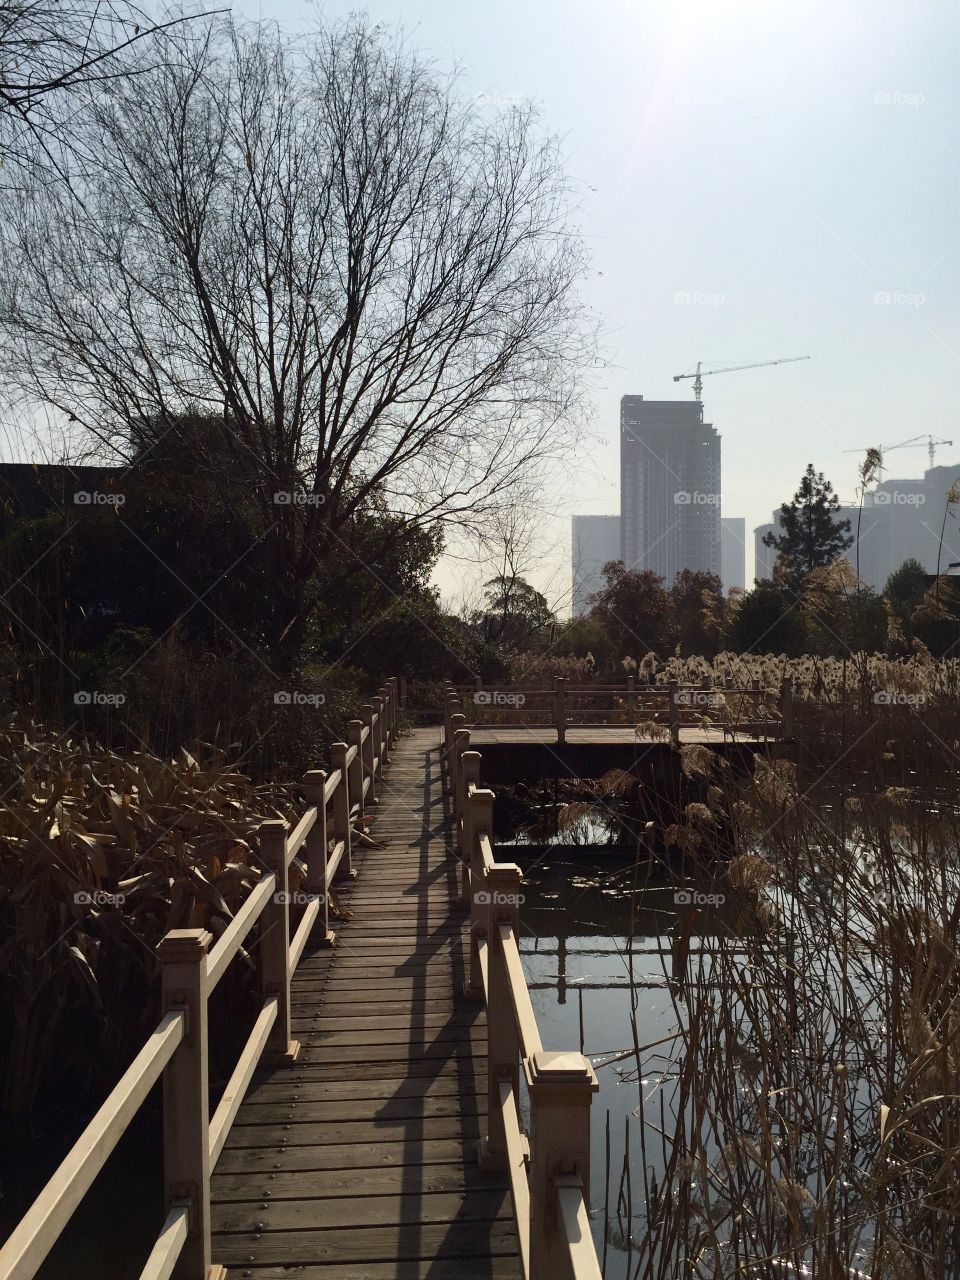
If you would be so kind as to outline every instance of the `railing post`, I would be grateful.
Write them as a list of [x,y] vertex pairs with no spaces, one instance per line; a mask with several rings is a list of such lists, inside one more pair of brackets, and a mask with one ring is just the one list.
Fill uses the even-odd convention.
[[564,744],[566,739],[566,678],[557,676],[555,680],[554,709],[558,744]]
[[463,755],[470,747],[470,730],[458,729],[454,736],[451,763],[451,784],[454,819],[454,834],[455,850],[461,857],[463,846],[460,826],[463,815],[465,796],[465,785],[462,761]]
[[261,857],[267,869],[276,875],[276,890],[261,914],[260,937],[260,961],[261,989],[263,996],[276,995],[278,999],[278,1011],[264,1052],[275,1062],[295,1062],[300,1053],[300,1044],[292,1038],[289,959],[289,894],[285,846],[288,827],[283,819],[269,819],[259,825],[258,838]]
[[477,789],[468,800],[469,813],[470,843],[465,848],[467,863],[465,892],[469,902],[470,918],[470,959],[468,980],[464,994],[471,999],[484,1000],[484,987],[478,947],[479,940],[487,936],[488,913],[485,901],[486,885],[480,839],[486,834],[492,842],[494,793],[490,789],[483,790]]
[[163,1073],[163,1136],[166,1209],[179,1200],[189,1202],[188,1235],[174,1273],[181,1280],[206,1280],[227,1275],[225,1269],[211,1266],[210,1178],[208,1078],[207,950],[213,935],[204,929],[178,929],[169,931],[157,946],[162,969],[162,1011],[183,1007],[186,1017],[184,1037]]
[[327,774],[321,770],[310,770],[305,774],[303,785],[307,805],[317,807],[317,820],[306,838],[305,845],[306,876],[305,887],[308,894],[317,895],[322,904],[311,938],[317,943],[328,946],[334,943],[336,935],[329,928],[329,901],[326,882],[328,847],[324,793]]
[[485,879],[488,918],[487,927],[488,990],[487,999],[488,1073],[487,1133],[480,1143],[480,1163],[484,1169],[504,1168],[506,1161],[506,1144],[500,1098],[500,1083],[506,1081],[511,1083],[515,1099],[519,1100],[519,1065],[521,1042],[510,991],[510,983],[499,933],[499,923],[508,921],[519,938],[519,902],[522,873],[520,867],[511,863],[499,863],[487,869]]
[[784,677],[781,683],[781,736],[790,739],[793,735],[793,685],[791,677]]
[[[343,875],[351,877],[355,874],[352,861],[351,830],[351,798],[354,794],[355,781],[359,773],[359,751],[353,764],[347,765],[348,745],[341,742],[331,744],[329,751],[332,768],[340,771],[340,782],[334,791],[332,799],[333,834],[335,842],[344,841],[344,850],[340,863]],[[348,727],[359,725],[360,721],[352,721]],[[362,803],[359,814],[362,816]]]
[[389,717],[389,696],[390,692],[388,686],[383,686],[378,692],[381,702],[379,721],[380,761],[379,775],[382,783],[390,746]]
[[635,676],[631,674],[627,678],[627,706],[628,722],[633,725],[636,720],[636,716],[635,712],[636,706],[635,683]]
[[364,779],[369,778],[370,784],[364,806],[373,807],[377,805],[374,761],[374,738],[375,728],[373,724],[373,718],[374,710],[372,704],[364,704],[360,709],[362,725],[368,731],[365,739],[362,743],[361,755],[363,763],[363,773]]
[[449,753],[453,735],[457,727],[464,727],[466,723],[466,717],[462,713],[460,701],[457,697],[452,696],[448,698],[446,706],[444,743],[445,752]]
[[569,1273],[569,1252],[558,1208],[558,1181],[565,1179],[579,1179],[588,1211],[590,1202],[590,1108],[593,1094],[598,1088],[597,1078],[589,1061],[581,1053],[538,1051],[523,1063],[530,1102],[530,1263],[529,1280],[554,1280]]
[[461,902],[469,907],[472,898],[473,888],[471,881],[474,839],[474,828],[473,819],[474,807],[470,794],[470,786],[479,787],[481,755],[478,751],[463,751],[460,759],[463,782],[463,791],[464,797],[462,809],[460,855],[461,859]]
[[455,754],[456,748],[455,744],[456,734],[465,728],[467,718],[460,712],[456,712],[450,716],[445,748],[446,766],[449,780],[452,788],[455,775]]
[[680,708],[678,700],[678,682],[674,679],[668,682],[669,721],[671,742],[675,745],[679,745],[680,737]]
[[374,739],[376,763],[375,772],[376,776],[382,784],[386,740],[385,735],[385,701],[382,688],[372,699],[373,707],[373,712],[376,717],[376,723],[371,733]]
[[363,768],[363,760],[362,737],[363,724],[362,720],[355,719],[348,722],[348,739],[349,745],[355,752],[352,762],[346,768],[349,773],[349,792],[351,804],[356,804],[358,820],[364,817]]

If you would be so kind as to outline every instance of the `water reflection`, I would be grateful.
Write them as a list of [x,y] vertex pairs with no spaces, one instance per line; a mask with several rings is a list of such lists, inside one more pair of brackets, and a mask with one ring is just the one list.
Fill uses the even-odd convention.
[[[642,1129],[638,1116],[655,1126],[675,1107],[680,1054],[679,1027],[686,980],[709,981],[709,953],[719,937],[736,936],[744,904],[723,884],[712,880],[682,881],[663,865],[612,859],[607,851],[550,848],[513,850],[524,871],[521,954],[544,1044],[549,1048],[578,1046],[594,1063],[601,1088],[593,1103],[591,1211],[598,1252],[606,1254],[605,1274],[608,1280],[625,1280],[637,1262],[637,1245],[648,1212],[654,1212],[662,1181],[663,1162],[655,1151],[641,1151]],[[626,1169],[626,1196],[621,1195],[621,1171]],[[646,1195],[633,1190],[646,1182]]]

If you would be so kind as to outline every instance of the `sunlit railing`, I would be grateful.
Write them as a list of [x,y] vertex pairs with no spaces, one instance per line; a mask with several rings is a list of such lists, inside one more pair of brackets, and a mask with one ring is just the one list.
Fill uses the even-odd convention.
[[451,717],[462,716],[456,727],[469,728],[502,725],[519,725],[530,729],[553,728],[559,743],[565,742],[567,730],[629,726],[641,734],[649,734],[651,725],[661,726],[675,744],[680,741],[681,729],[710,726],[725,734],[788,738],[792,736],[793,692],[791,679],[785,677],[777,690],[759,684],[737,685],[732,680],[707,681],[694,685],[671,680],[663,684],[645,683],[629,676],[624,684],[574,683],[557,676],[551,688],[522,685],[502,685],[494,688],[448,685],[443,711],[446,730],[450,730]]
[[[470,909],[470,946],[468,996],[485,1002],[488,1045],[487,1088],[487,1130],[480,1141],[479,1158],[483,1167],[503,1169],[508,1173],[524,1280],[600,1280],[601,1273],[589,1224],[590,1106],[598,1085],[591,1063],[579,1052],[544,1051],[522,966],[519,947],[520,867],[496,861],[492,842],[494,793],[479,786],[481,753],[470,750],[470,731],[456,722],[458,701],[452,692],[445,718],[444,751],[447,783],[452,801],[456,847],[461,859],[462,894]],[[520,1069],[526,1084],[530,1110],[529,1135],[520,1128]]]
[[[159,943],[163,1016],[142,1049],[0,1250],[0,1280],[32,1280],[154,1085],[163,1080],[163,1158],[167,1216],[140,1280],[163,1280],[175,1273],[179,1280],[222,1280],[227,1272],[211,1259],[210,1178],[258,1064],[295,1060],[301,1048],[292,1036],[291,978],[309,941],[330,943],[329,890],[334,878],[352,873],[351,827],[374,800],[388,754],[398,736],[398,682],[392,678],[349,727],[349,742],[330,747],[331,771],[310,770],[303,781],[308,807],[292,830],[283,819],[261,823],[257,843],[264,875],[211,950],[212,934],[203,929],[173,929]],[[236,1066],[211,1117],[208,1109],[208,1000],[249,934],[258,922],[261,1007]],[[306,864],[303,894],[289,893],[289,867],[296,856]],[[291,912],[304,901],[303,913]]]

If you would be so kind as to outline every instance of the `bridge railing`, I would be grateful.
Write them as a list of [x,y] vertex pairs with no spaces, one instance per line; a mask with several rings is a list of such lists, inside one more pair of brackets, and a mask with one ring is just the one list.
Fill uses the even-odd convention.
[[792,735],[793,695],[791,679],[785,678],[776,690],[758,684],[739,686],[730,681],[683,684],[673,680],[661,685],[643,683],[630,676],[624,684],[577,684],[557,676],[551,688],[507,684],[495,689],[448,685],[444,711],[445,727],[449,731],[451,715],[463,715],[463,728],[509,724],[556,729],[558,742],[565,742],[567,728],[660,725],[676,744],[684,727],[711,725],[726,732],[758,734],[785,739]]
[[[486,1003],[488,1045],[487,1090],[487,1131],[480,1141],[479,1160],[484,1167],[505,1169],[509,1176],[524,1280],[600,1280],[601,1273],[589,1224],[590,1182],[590,1106],[599,1085],[591,1064],[579,1051],[544,1051],[519,953],[521,869],[514,863],[497,863],[492,845],[494,792],[479,787],[480,753],[470,750],[470,732],[454,722],[445,734],[445,763],[455,822],[456,844],[460,855],[463,892],[470,911],[468,995]],[[529,1135],[520,1125],[520,1073],[522,1069],[530,1106]]]
[[[295,1061],[301,1047],[291,1034],[291,978],[309,941],[330,943],[329,890],[335,877],[351,874],[351,826],[374,801],[387,756],[398,734],[398,682],[391,678],[349,726],[350,742],[330,747],[331,771],[310,770],[303,781],[308,807],[292,830],[285,820],[268,820],[259,826],[257,843],[264,875],[211,949],[213,934],[201,928],[171,930],[160,942],[162,1017],[141,1050],[0,1250],[0,1280],[32,1280],[154,1085],[163,1082],[163,1151],[166,1221],[141,1273],[141,1280],[224,1280],[227,1271],[211,1259],[210,1177],[259,1063]],[[237,1064],[211,1117],[208,1086],[208,1001],[250,932],[259,923],[260,1009]],[[290,892],[290,866],[298,856],[306,865],[303,891]]]

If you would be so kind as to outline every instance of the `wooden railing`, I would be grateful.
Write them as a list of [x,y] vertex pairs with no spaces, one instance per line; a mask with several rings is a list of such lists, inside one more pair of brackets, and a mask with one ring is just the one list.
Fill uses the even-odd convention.
[[[259,826],[258,844],[264,875],[211,950],[212,934],[203,929],[172,929],[157,947],[162,969],[162,1017],[157,1027],[0,1251],[0,1280],[32,1279],[157,1080],[163,1087],[163,1159],[167,1216],[140,1280],[222,1280],[227,1270],[211,1260],[210,1177],[258,1064],[296,1060],[301,1046],[292,1037],[290,980],[309,941],[332,943],[327,896],[334,877],[352,874],[351,826],[376,800],[376,790],[398,731],[398,688],[392,678],[349,727],[349,742],[330,747],[331,772],[310,770],[303,781],[308,807],[291,831],[284,820],[269,820]],[[211,1117],[208,1087],[208,1000],[255,924],[259,923],[259,970],[262,1004],[242,1053]],[[303,893],[289,891],[289,868],[297,855],[306,863]],[[303,902],[291,941],[292,911]]]
[[[590,1062],[580,1052],[544,1051],[521,962],[519,946],[521,869],[516,864],[496,862],[492,842],[494,793],[479,786],[481,754],[470,749],[470,731],[456,723],[456,696],[451,693],[445,721],[444,758],[454,817],[455,844],[461,860],[462,894],[470,909],[470,950],[467,995],[486,1003],[488,1048],[487,1087],[487,1132],[480,1141],[479,1159],[485,1167],[505,1169],[509,1175],[524,1280],[600,1280],[601,1273],[589,1224],[590,1106],[599,1084]],[[530,1127],[528,1136],[520,1126],[520,1070],[522,1066],[529,1101]]]
[[445,730],[449,733],[451,716],[462,715],[461,727],[479,727],[498,724],[556,729],[558,743],[565,742],[567,729],[631,726],[637,729],[648,723],[662,725],[672,741],[678,744],[682,727],[711,725],[727,734],[755,734],[777,739],[792,737],[793,692],[791,679],[785,677],[776,691],[760,685],[739,686],[730,681],[683,685],[673,679],[664,684],[645,684],[630,676],[625,685],[572,683],[558,676],[550,689],[511,684],[494,687],[448,685],[444,711]]

